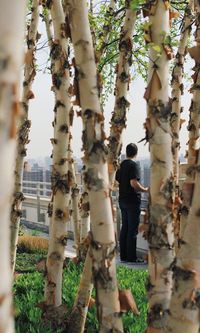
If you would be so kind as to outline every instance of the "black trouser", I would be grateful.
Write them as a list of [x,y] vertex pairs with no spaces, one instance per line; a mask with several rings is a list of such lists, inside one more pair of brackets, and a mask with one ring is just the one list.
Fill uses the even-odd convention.
[[122,225],[120,235],[120,256],[121,260],[130,261],[135,261],[137,258],[136,249],[137,241],[138,227],[140,220],[140,205],[139,203],[135,204],[131,203],[119,202],[122,218]]

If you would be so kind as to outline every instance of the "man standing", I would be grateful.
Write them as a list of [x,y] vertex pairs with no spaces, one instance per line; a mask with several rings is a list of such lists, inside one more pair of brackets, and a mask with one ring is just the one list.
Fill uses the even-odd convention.
[[148,192],[148,187],[143,187],[140,183],[140,169],[135,160],[137,155],[138,149],[136,145],[131,143],[126,146],[126,158],[121,164],[119,168],[116,173],[116,179],[119,183],[119,204],[121,212],[122,218],[122,226],[120,234],[120,255],[121,261],[131,262],[140,264],[141,260],[137,258],[136,250],[137,242],[138,227],[140,219],[141,192]]

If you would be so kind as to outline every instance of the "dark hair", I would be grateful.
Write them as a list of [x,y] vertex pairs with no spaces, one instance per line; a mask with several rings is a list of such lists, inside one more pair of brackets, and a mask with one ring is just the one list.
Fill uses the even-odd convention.
[[127,145],[126,148],[126,153],[127,157],[134,157],[136,156],[138,151],[138,147],[135,145],[137,144],[131,143]]

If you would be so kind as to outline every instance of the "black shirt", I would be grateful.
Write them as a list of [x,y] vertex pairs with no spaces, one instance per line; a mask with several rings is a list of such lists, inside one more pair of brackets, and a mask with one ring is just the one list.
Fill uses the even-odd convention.
[[127,203],[140,204],[141,200],[141,194],[140,192],[135,190],[130,184],[130,180],[135,179],[139,181],[140,179],[140,169],[137,163],[136,162],[129,159],[125,159],[121,164],[119,169],[117,170],[116,175],[116,179],[119,183],[119,201]]

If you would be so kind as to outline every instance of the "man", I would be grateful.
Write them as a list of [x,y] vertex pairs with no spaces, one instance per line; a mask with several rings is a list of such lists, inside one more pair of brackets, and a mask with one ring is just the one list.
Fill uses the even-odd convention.
[[121,164],[119,168],[116,173],[116,179],[119,183],[119,204],[121,212],[122,218],[122,226],[120,234],[120,255],[121,261],[139,263],[142,261],[137,257],[136,251],[137,241],[138,227],[140,219],[141,192],[148,192],[148,187],[143,187],[140,183],[140,169],[138,165],[135,161],[137,155],[138,149],[134,143],[129,143],[126,148],[126,158]]

